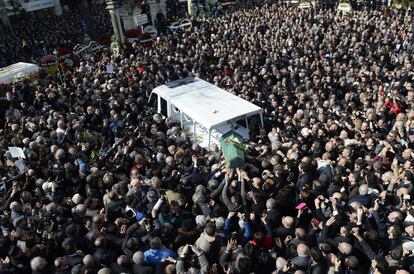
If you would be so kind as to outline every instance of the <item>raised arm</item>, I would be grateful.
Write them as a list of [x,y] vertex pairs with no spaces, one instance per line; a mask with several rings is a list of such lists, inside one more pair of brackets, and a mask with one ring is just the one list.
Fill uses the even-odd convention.
[[246,186],[246,180],[249,180],[249,178],[244,170],[242,170],[238,169],[239,180],[241,183],[241,193],[243,205],[244,206],[248,205],[247,204]]
[[375,252],[372,249],[362,236],[361,236],[359,232],[359,228],[355,227],[352,229],[352,233],[354,236],[358,241],[361,246],[363,252],[370,260],[374,260],[376,256]]
[[233,204],[230,200],[228,196],[228,189],[229,175],[227,172],[224,181],[224,186],[222,194],[222,198],[224,203],[229,211],[233,211],[234,207],[235,209],[235,204]]

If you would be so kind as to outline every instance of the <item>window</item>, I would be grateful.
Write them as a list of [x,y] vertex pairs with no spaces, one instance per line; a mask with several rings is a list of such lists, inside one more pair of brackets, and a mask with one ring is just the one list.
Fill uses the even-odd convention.
[[158,99],[158,95],[154,93],[153,92],[150,96],[148,104],[151,108],[156,108],[157,106]]
[[260,115],[253,115],[248,118],[249,126],[255,126],[260,127],[261,125]]
[[167,83],[168,84],[164,85],[172,89],[183,85],[187,85],[187,84],[195,82],[195,81],[194,77],[186,77],[188,78],[181,79]]
[[161,114],[166,117],[168,117],[167,105],[167,101],[163,98],[162,97],[160,98],[161,102]]
[[236,121],[236,122],[238,125],[239,126],[246,128],[247,128],[246,121],[244,117],[243,118]]

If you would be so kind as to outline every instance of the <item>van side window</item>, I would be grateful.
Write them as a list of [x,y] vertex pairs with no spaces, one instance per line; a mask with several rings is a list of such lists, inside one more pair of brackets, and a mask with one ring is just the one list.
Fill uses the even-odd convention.
[[245,118],[243,118],[236,121],[236,122],[238,125],[239,126],[246,128],[247,128],[246,122]]
[[168,117],[167,108],[167,101],[163,98],[162,97],[160,98],[161,102],[161,114],[166,117]]
[[149,102],[148,106],[149,105],[150,107],[157,108],[158,99],[158,95],[156,93],[152,93],[150,96]]

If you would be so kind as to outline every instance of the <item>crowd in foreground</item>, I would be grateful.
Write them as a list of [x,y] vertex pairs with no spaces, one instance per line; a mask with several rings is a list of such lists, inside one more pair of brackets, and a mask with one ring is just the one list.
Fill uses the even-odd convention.
[[[120,58],[107,55],[80,64],[74,71],[66,73],[64,84],[49,76],[34,83],[27,81],[16,83],[1,101],[0,126],[1,161],[0,208],[0,273],[113,273],[225,273],[244,274],[257,273],[294,274],[354,273],[414,273],[413,145],[414,137],[413,15],[384,8],[377,10],[366,9],[343,15],[331,9],[314,11],[276,4],[265,4],[247,8],[212,19],[198,19],[196,32],[175,32],[156,39],[151,48],[134,44],[123,49]],[[226,168],[218,148],[207,151],[191,141],[178,123],[154,114],[147,102],[150,91],[160,84],[191,75],[197,76],[262,107],[266,118],[264,128],[254,127],[246,151],[247,165],[241,169]],[[26,170],[20,174],[21,167],[6,149],[10,146],[23,147]],[[114,68],[113,73],[107,73],[106,67],[110,63]]]

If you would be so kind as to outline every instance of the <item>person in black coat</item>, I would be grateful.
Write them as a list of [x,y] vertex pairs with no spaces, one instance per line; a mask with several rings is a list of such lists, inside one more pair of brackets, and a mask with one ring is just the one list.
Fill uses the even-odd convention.
[[326,262],[323,255],[322,251],[318,248],[312,248],[310,252],[311,262],[310,270],[310,274],[322,274],[327,273],[327,267]]
[[276,200],[272,198],[273,199],[268,199],[266,202],[266,209],[267,207],[266,216],[266,220],[272,229],[279,227],[281,223],[282,215],[280,211],[277,207],[277,205]]

